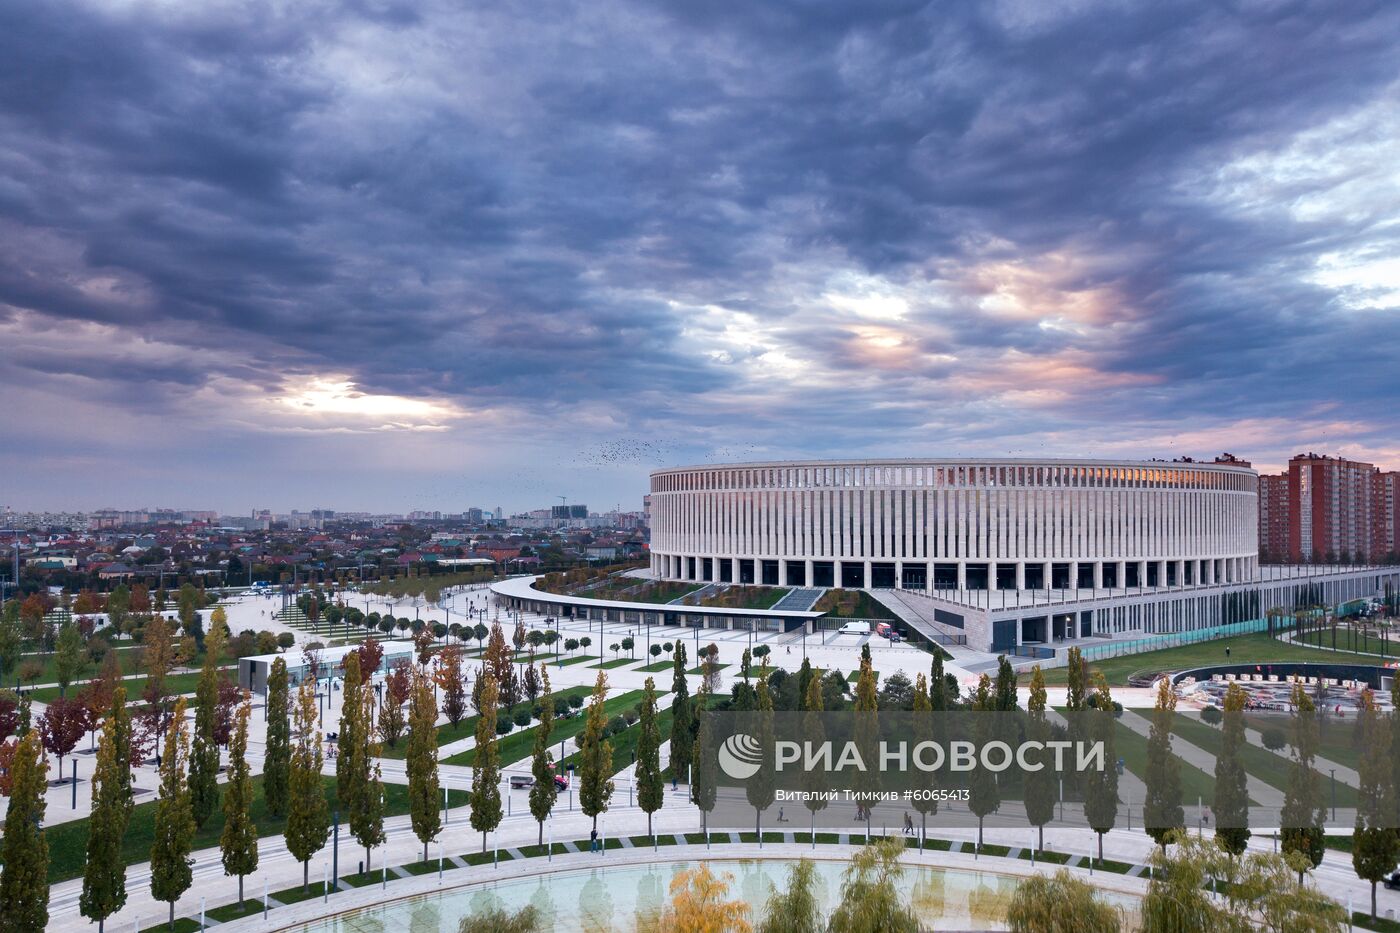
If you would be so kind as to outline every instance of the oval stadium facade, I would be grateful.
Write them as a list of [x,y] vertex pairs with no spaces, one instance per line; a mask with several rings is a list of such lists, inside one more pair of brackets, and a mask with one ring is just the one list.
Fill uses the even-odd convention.
[[803,587],[891,588],[932,591],[1101,589],[1241,583],[1253,579],[1257,569],[1257,474],[1239,463],[1010,459],[884,459],[745,463],[664,469],[651,473],[652,571],[659,579]]

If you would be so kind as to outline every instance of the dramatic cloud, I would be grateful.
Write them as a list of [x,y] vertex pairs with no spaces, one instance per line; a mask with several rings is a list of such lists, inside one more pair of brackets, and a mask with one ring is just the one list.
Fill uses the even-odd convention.
[[1345,452],[1400,469],[1400,327],[1400,7],[1387,3],[1266,2],[1154,5],[1096,2],[777,4],[518,3],[57,0],[0,7],[0,503],[22,507],[163,504],[242,511],[253,506],[393,509],[547,505],[555,496],[636,507],[648,468],[697,460],[848,455],[1207,455],[1226,449],[1273,467],[1301,448]]

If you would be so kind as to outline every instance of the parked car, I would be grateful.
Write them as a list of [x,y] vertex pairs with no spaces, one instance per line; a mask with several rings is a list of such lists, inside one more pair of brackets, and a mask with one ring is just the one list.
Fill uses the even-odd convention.
[[851,621],[843,624],[838,630],[838,634],[845,635],[869,635],[871,630],[869,622],[860,621]]

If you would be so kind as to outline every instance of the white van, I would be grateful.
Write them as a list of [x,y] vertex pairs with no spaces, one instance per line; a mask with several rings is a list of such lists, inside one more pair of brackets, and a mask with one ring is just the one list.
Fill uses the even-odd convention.
[[838,634],[845,635],[869,635],[871,630],[870,622],[861,621],[852,621],[843,624],[838,631]]

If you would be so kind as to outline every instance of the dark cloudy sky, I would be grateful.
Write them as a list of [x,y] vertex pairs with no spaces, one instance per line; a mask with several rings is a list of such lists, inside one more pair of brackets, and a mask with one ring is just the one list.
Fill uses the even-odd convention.
[[1210,455],[1226,449],[1272,467],[1300,448],[1342,452],[1400,469],[1400,5],[1393,2],[801,2],[580,2],[0,0],[0,503],[19,508],[141,506],[387,509],[544,506],[557,499],[638,508],[649,468],[690,461],[844,455]]

